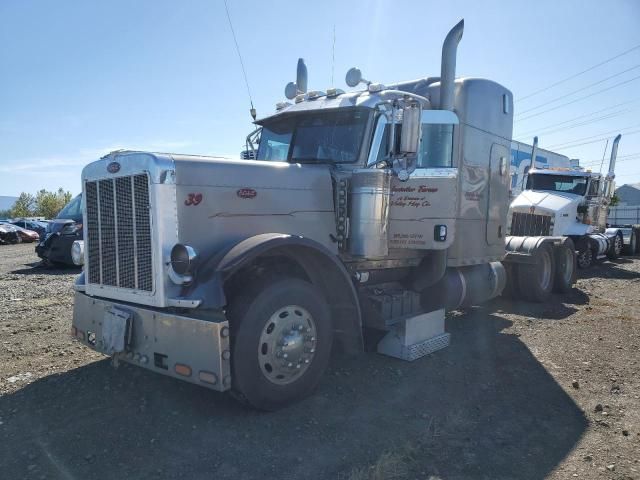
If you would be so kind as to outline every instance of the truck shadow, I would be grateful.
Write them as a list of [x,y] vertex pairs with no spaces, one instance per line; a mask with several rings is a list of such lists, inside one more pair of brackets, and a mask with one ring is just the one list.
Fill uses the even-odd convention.
[[574,288],[565,294],[559,295],[552,295],[549,301],[543,304],[539,303],[528,302],[518,299],[517,301],[506,297],[498,297],[479,307],[473,307],[485,312],[496,313],[507,313],[533,317],[540,320],[561,320],[567,318],[579,310],[575,306],[589,304],[589,296],[584,292],[578,288]]
[[634,262],[628,258],[620,258],[615,260],[597,264],[585,270],[578,270],[578,278],[582,279],[599,278],[607,278],[625,280],[637,279],[640,278],[640,272],[629,270],[621,267],[628,264],[633,264]]
[[39,262],[35,262],[30,264],[25,264],[26,268],[17,269],[9,272],[10,274],[23,275],[78,275],[81,271],[81,267],[63,265],[50,267],[48,266],[44,266]]
[[250,479],[257,478],[306,479],[349,478],[352,469],[374,463],[386,452],[396,452],[409,445],[412,453],[404,468],[420,478],[499,478],[544,479],[574,447],[587,427],[587,421],[578,407],[516,336],[500,332],[512,323],[479,309],[446,321],[453,338],[450,347],[411,364],[372,353],[352,358],[336,356],[315,395],[282,411],[266,414],[245,409],[228,396],[125,365],[113,370],[106,359],[36,381],[13,394],[0,397],[0,430],[5,448],[0,449],[0,462],[7,479],[45,475],[49,478],[182,478]]

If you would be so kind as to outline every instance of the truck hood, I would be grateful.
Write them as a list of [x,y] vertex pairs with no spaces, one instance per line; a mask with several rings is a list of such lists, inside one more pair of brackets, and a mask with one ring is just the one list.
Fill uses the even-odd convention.
[[554,214],[565,213],[575,215],[578,206],[581,202],[583,197],[573,194],[560,192],[538,191],[526,190],[517,196],[511,203],[510,209],[517,212]]

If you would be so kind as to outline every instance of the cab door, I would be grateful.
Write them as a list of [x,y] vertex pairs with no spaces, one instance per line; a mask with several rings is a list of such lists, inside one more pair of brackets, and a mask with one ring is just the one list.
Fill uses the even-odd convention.
[[458,122],[457,116],[453,112],[438,110],[427,110],[422,113],[422,134],[415,168],[407,181],[400,181],[396,175],[392,178],[389,218],[389,248],[439,250],[448,248],[453,242],[455,235],[455,219],[457,208],[458,169],[453,164],[453,131]]
[[494,143],[491,148],[489,168],[488,197],[486,219],[486,230],[485,234],[487,245],[494,245],[503,244],[504,240],[506,219],[508,211],[509,201],[509,170],[508,166],[509,150],[505,145]]

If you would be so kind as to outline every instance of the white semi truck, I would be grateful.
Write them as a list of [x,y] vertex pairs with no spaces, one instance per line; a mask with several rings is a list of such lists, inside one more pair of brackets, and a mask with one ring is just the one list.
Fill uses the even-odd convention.
[[614,141],[607,175],[576,168],[531,168],[526,179],[526,189],[513,200],[508,214],[508,227],[510,235],[522,236],[531,235],[550,235],[567,237],[577,250],[577,263],[579,268],[588,268],[595,260],[605,258],[616,259],[623,251],[632,255],[638,252],[638,240],[640,229],[637,225],[612,225],[607,222],[607,213],[615,187],[615,164],[618,146],[621,137],[619,134]]
[[[526,176],[529,170],[532,166],[531,157],[534,146],[518,141],[512,141],[511,146],[511,195],[513,199],[525,188]],[[577,167],[577,161],[573,161],[567,156],[554,152],[540,148],[536,148],[536,155],[535,168],[571,168],[575,162]]]
[[351,69],[347,75],[348,86],[365,85],[363,90],[346,93],[340,90],[307,91],[306,68],[301,64],[297,83],[286,90],[292,102],[279,103],[275,113],[256,121],[258,128],[247,140],[257,146],[243,160],[131,151],[114,152],[84,168],[82,175],[84,211],[84,270],[76,282],[72,334],[87,346],[122,361],[219,391],[230,391],[255,408],[275,409],[308,395],[319,381],[333,348],[349,352],[362,351],[365,332],[379,332],[378,352],[410,361],[449,345],[449,335],[444,328],[444,309],[477,304],[502,293],[508,272],[517,272],[525,298],[542,301],[554,288],[566,289],[574,279],[574,253],[563,236],[507,236],[510,179],[509,166],[513,118],[513,99],[510,90],[490,80],[473,78],[455,79],[456,50],[464,29],[462,21],[449,32],[443,45],[441,75],[385,86],[364,80],[359,70]]

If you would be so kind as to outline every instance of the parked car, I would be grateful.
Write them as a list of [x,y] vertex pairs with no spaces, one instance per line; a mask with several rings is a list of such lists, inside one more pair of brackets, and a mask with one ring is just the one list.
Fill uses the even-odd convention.
[[57,217],[49,222],[44,238],[42,238],[36,247],[36,253],[43,261],[46,265],[74,265],[71,254],[71,251],[74,241],[83,239],[82,210],[81,208],[82,196],[78,195],[61,210]]
[[20,243],[22,240],[17,230],[16,226],[6,223],[0,223],[0,245],[5,244],[13,244]]
[[47,229],[47,222],[43,221],[30,220],[20,219],[16,219],[8,223],[10,223],[24,229],[25,229],[37,232],[40,237],[44,237]]
[[16,231],[22,242],[28,243],[38,241],[40,237],[39,233],[29,229],[23,228],[12,223],[5,223],[3,224],[14,228]]

